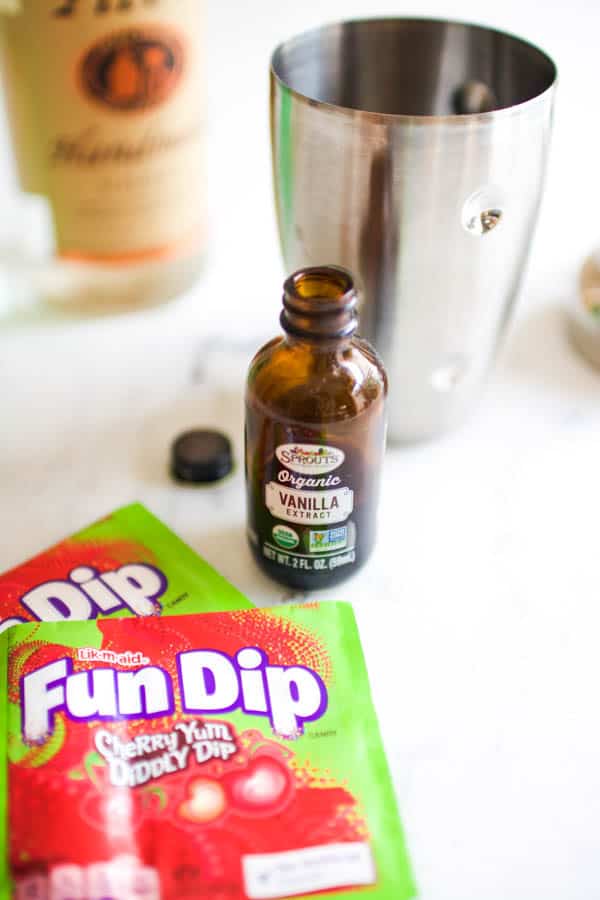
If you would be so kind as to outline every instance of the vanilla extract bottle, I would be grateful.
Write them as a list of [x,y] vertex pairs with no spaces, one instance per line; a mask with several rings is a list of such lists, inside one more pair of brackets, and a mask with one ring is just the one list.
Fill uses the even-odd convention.
[[357,336],[357,295],[351,274],[338,266],[303,268],[289,277],[284,284],[283,307],[280,321],[285,334],[269,342],[255,355],[249,370],[246,394],[246,472],[249,544],[260,566],[276,580],[301,590],[329,587],[345,579],[366,561],[374,546],[380,477],[385,446],[387,379],[383,365],[371,345]]

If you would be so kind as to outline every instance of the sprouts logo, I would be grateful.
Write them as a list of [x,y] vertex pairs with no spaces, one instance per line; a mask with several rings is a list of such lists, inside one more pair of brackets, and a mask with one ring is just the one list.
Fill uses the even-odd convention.
[[277,458],[281,464],[297,473],[309,475],[331,472],[336,469],[344,462],[345,456],[343,451],[334,447],[315,444],[286,444],[277,447],[276,452]]

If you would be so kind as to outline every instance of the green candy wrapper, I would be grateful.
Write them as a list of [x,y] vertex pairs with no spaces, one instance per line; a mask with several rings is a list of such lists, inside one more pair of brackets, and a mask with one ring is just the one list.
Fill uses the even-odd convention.
[[27,562],[0,576],[0,631],[29,620],[54,621],[95,619],[102,616],[121,617],[131,615],[183,614],[252,607],[247,599],[139,503],[120,509]]
[[322,897],[406,900],[414,895],[414,887],[353,613],[347,604],[326,603],[265,610],[245,610],[187,616],[29,624],[13,627],[0,636],[0,660],[6,706],[0,753],[8,758],[0,793],[9,840],[1,881],[1,897],[22,900],[277,900]]

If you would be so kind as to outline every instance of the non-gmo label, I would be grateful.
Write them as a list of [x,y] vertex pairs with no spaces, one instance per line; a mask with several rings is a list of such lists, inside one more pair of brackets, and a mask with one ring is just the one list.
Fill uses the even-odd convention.
[[284,549],[292,549],[298,546],[300,540],[298,535],[292,528],[278,523],[272,530],[273,539],[278,546]]
[[345,456],[343,451],[334,447],[316,444],[294,444],[279,445],[276,450],[276,456],[281,464],[299,474],[312,475],[327,473],[336,469],[344,462]]
[[347,530],[346,525],[338,528],[315,531],[311,530],[309,533],[309,549],[311,553],[328,552],[345,548],[347,543]]

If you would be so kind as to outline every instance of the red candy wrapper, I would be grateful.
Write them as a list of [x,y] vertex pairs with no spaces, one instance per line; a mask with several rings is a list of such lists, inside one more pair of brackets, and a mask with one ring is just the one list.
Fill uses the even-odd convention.
[[0,812],[8,828],[0,897],[22,900],[274,900],[327,896],[406,900],[415,892],[392,788],[370,695],[364,662],[352,610],[347,604],[317,604],[271,610],[249,610],[176,617],[27,624],[10,629],[0,637],[0,656],[7,697],[0,750],[8,759]]
[[33,620],[54,622],[93,619],[104,617],[174,615],[252,607],[247,599],[140,504],[133,504],[116,511],[30,560],[0,576],[0,632],[20,623]]

